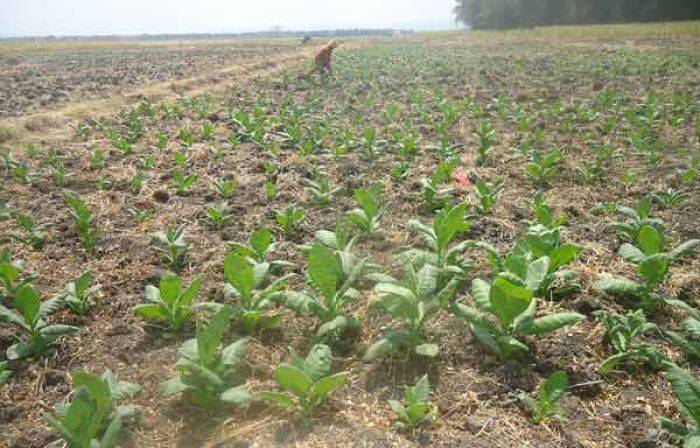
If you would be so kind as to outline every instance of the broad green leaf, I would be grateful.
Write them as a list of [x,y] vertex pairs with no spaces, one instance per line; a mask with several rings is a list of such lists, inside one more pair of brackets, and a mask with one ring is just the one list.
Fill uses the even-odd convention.
[[167,395],[181,393],[192,388],[183,382],[180,376],[177,376],[161,384],[160,389],[162,393]]
[[439,351],[439,347],[437,344],[427,343],[426,344],[422,344],[415,347],[416,354],[423,356],[430,357],[434,357],[438,355]]
[[220,394],[219,398],[222,402],[230,404],[243,404],[248,402],[252,399],[252,395],[247,389],[245,385],[240,385],[229,389]]
[[330,321],[320,326],[317,332],[317,336],[322,336],[333,333],[341,333],[348,325],[348,318],[345,316],[338,316]]
[[173,274],[167,274],[162,277],[160,281],[159,288],[160,296],[165,303],[172,304],[176,300],[179,295],[181,287],[182,282],[180,278]]
[[670,369],[668,376],[674,393],[679,402],[679,405],[684,414],[693,420],[696,428],[700,428],[700,383],[695,377],[675,366]]
[[242,364],[245,353],[246,347],[247,339],[244,338],[234,342],[225,347],[222,351],[221,358],[221,364],[229,366],[237,366]]
[[41,305],[40,299],[36,291],[32,285],[27,284],[21,287],[14,298],[15,305],[20,311],[25,320],[30,326],[34,326],[40,317],[39,312]]
[[500,277],[495,279],[491,287],[490,292],[491,312],[498,316],[504,328],[508,328],[515,318],[527,310],[533,298],[532,292],[525,288],[514,284],[504,278]]
[[578,257],[581,251],[581,247],[571,243],[567,243],[560,246],[554,249],[550,255],[551,263],[551,268],[549,269],[555,270],[562,266],[564,266],[568,264]]
[[593,286],[596,290],[609,294],[619,296],[636,296],[639,292],[641,288],[640,284],[624,277],[615,276],[608,274],[602,274]]
[[201,285],[201,281],[199,278],[195,278],[190,284],[182,293],[180,299],[180,305],[189,307],[194,301],[199,291]]
[[448,211],[436,216],[434,224],[435,232],[438,238],[438,248],[445,248],[455,236],[467,230],[468,228],[468,224],[465,217],[467,210],[466,202],[453,207]]
[[540,335],[551,332],[566,326],[572,325],[584,319],[586,317],[578,313],[570,312],[563,312],[540,317],[532,320],[528,325],[524,326],[523,331],[529,334]]
[[81,371],[71,373],[71,379],[75,388],[83,388],[88,393],[90,397],[96,404],[98,409],[111,409],[112,400],[111,393],[108,383],[98,376],[85,372],[79,372]]
[[567,376],[564,371],[557,371],[550,375],[540,389],[540,401],[546,409],[550,409],[552,405],[556,404],[564,394],[568,386]]
[[303,369],[311,378],[313,380],[326,376],[331,373],[332,363],[332,353],[330,347],[324,344],[315,344],[310,350],[303,362]]
[[646,256],[657,254],[663,252],[664,241],[663,235],[659,230],[654,227],[649,225],[645,225],[638,232],[636,244]]
[[661,254],[655,254],[657,255],[648,256],[642,263],[637,266],[640,274],[645,280],[648,285],[655,285],[664,280],[669,269],[669,260]]
[[369,347],[366,352],[363,358],[364,362],[372,362],[390,353],[394,350],[394,345],[389,339],[385,338],[381,338],[376,342]]
[[196,338],[199,357],[205,365],[209,365],[215,358],[224,333],[228,327],[231,313],[230,307],[223,307],[213,316],[209,324],[204,326],[198,326]]
[[118,380],[110,370],[106,370],[100,377],[108,384],[112,398],[115,401],[119,400],[125,397],[134,395],[140,391],[141,387],[138,385],[130,382]]
[[525,281],[527,289],[528,289],[534,293],[539,290],[541,286],[547,277],[550,265],[550,258],[546,256],[538,259],[528,264]]
[[414,403],[427,402],[429,401],[430,388],[428,379],[427,375],[423,375],[416,384],[408,389],[405,397],[406,401],[410,404]]
[[597,369],[599,373],[605,373],[609,372],[615,368],[619,364],[627,360],[629,353],[623,352],[624,353],[619,353],[612,355],[605,360],[603,362]]
[[312,248],[308,255],[308,274],[312,283],[323,295],[327,299],[331,299],[336,293],[339,273],[338,262],[335,254],[321,245],[317,243]]
[[52,339],[54,339],[61,336],[73,334],[77,332],[79,328],[75,326],[59,324],[54,324],[42,328],[41,333],[43,336]]
[[100,441],[99,448],[112,448],[116,447],[120,437],[122,428],[122,422],[120,418],[116,417],[111,420]]
[[694,240],[689,240],[681,244],[671,251],[669,253],[672,258],[677,258],[687,254],[695,250],[700,244],[700,239],[692,239]]
[[331,393],[338,389],[348,381],[348,372],[339,372],[339,373],[321,378],[315,382],[313,384],[309,392],[310,396],[315,400],[321,400]]
[[640,263],[647,257],[640,249],[633,245],[628,243],[625,243],[620,246],[618,253],[624,260],[632,262],[636,264]]
[[287,390],[294,392],[297,396],[306,396],[312,384],[311,378],[304,372],[300,369],[288,363],[283,363],[278,366],[275,372],[276,379],[281,388]]
[[[253,233],[251,237],[251,246],[258,256],[262,258],[270,246],[272,245],[273,239],[272,234],[269,230],[265,228],[261,228]],[[257,260],[262,262],[262,259]]]
[[158,305],[153,303],[147,304],[141,304],[134,307],[134,312],[139,315],[148,319],[167,319],[168,315],[162,307]]
[[280,406],[286,407],[290,407],[295,406],[295,402],[293,398],[288,395],[284,393],[266,391],[262,391],[257,394],[259,398],[268,403]]
[[27,327],[23,317],[15,312],[0,304],[0,321],[14,324],[22,327],[26,329]]
[[230,253],[226,258],[224,262],[224,276],[227,282],[236,289],[239,294],[245,298],[249,298],[255,286],[255,275],[253,266],[249,262],[246,257],[236,253]]

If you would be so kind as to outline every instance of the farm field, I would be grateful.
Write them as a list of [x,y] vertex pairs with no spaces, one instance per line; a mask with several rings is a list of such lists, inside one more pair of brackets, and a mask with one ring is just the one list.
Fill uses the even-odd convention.
[[0,43],[0,118],[11,117],[55,109],[72,101],[84,101],[88,99],[103,99],[118,94],[128,94],[145,87],[171,82],[174,89],[185,92],[186,83],[177,83],[234,66],[268,60],[271,54],[276,56],[299,50],[298,41],[290,39],[252,39],[222,40],[145,41],[98,41],[8,42]]
[[[678,445],[683,440],[660,426],[661,418],[687,424],[668,378],[679,384],[699,374],[698,312],[700,293],[700,24],[573,27],[502,33],[425,33],[402,38],[349,41],[336,52],[332,78],[305,77],[310,62],[301,58],[206,86],[200,82],[195,93],[142,96],[124,107],[65,124],[59,132],[21,131],[4,139],[0,195],[0,362],[0,447],[61,446],[47,418],[64,399],[80,402],[74,384],[109,386],[121,409],[121,447],[415,447],[642,447]],[[77,80],[63,79],[71,102],[97,85],[110,89],[199,75],[241,61],[257,63],[263,52],[296,54],[292,41],[262,45],[241,41],[232,47],[216,46],[205,52],[155,49],[127,58],[120,79],[99,76],[119,65],[100,44],[78,60]],[[63,50],[41,53],[41,63],[25,51],[21,63],[36,64],[51,92],[51,73],[69,71]],[[53,108],[14,92],[1,108],[14,117]],[[76,372],[100,374],[106,369],[130,384],[101,381]],[[18,73],[13,83],[32,84]]]

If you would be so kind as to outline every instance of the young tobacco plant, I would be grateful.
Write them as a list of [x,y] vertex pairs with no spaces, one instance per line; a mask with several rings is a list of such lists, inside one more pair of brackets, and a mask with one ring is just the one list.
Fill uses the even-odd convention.
[[46,419],[55,432],[62,438],[68,448],[113,448],[118,446],[124,423],[136,418],[136,407],[125,405],[115,406],[115,403],[125,397],[134,395],[141,390],[139,386],[129,382],[116,380],[112,372],[108,370],[100,376],[84,372],[73,372],[70,377],[75,390],[67,402],[56,404],[56,415],[45,415]]
[[599,373],[607,373],[613,370],[620,364],[635,365],[648,365],[653,369],[661,369],[667,364],[668,359],[651,345],[636,340],[651,330],[658,331],[658,327],[654,324],[646,321],[643,311],[639,310],[623,315],[612,313],[602,310],[598,310],[593,314],[602,321],[607,331],[607,337],[614,352],[598,368]]
[[469,230],[470,226],[467,220],[467,204],[460,204],[444,210],[436,215],[431,226],[426,225],[416,220],[409,221],[408,228],[418,235],[425,249],[410,249],[404,255],[419,267],[425,264],[430,264],[440,269],[439,284],[444,286],[450,278],[456,275],[463,276],[472,264],[467,260],[459,259],[461,253],[472,243],[467,240],[459,242],[454,240]]
[[327,205],[331,203],[334,197],[343,188],[339,187],[333,188],[329,177],[323,173],[319,173],[314,179],[305,179],[303,182],[311,196],[311,202],[318,205]]
[[595,289],[604,293],[623,298],[633,298],[645,312],[652,313],[660,306],[668,305],[682,308],[692,313],[697,312],[694,308],[682,301],[671,297],[664,293],[657,293],[656,288],[669,277],[671,262],[695,250],[700,244],[700,240],[689,240],[679,245],[673,250],[665,251],[665,236],[663,231],[652,225],[645,225],[637,231],[635,244],[625,243],[619,248],[618,254],[625,260],[635,264],[642,283],[625,277],[617,276],[607,273],[601,275],[594,285]]
[[241,405],[248,402],[252,397],[244,384],[244,380],[240,372],[243,366],[246,344],[246,339],[240,339],[226,346],[222,346],[223,336],[228,327],[232,312],[229,307],[222,307],[211,319],[207,325],[199,321],[197,326],[196,337],[183,343],[179,350],[176,368],[179,374],[161,385],[161,391],[165,394],[182,394],[184,399],[191,404],[208,409],[215,408],[223,404]]
[[64,194],[64,200],[71,210],[71,214],[75,221],[75,228],[85,250],[89,253],[93,253],[98,240],[102,233],[101,230],[94,226],[94,218],[83,199],[71,194]]
[[476,126],[474,134],[477,144],[476,148],[477,152],[477,156],[476,165],[482,166],[486,164],[487,158],[496,139],[496,132],[489,121],[480,121]]
[[135,313],[149,320],[165,322],[171,330],[177,331],[189,320],[193,312],[192,308],[201,285],[200,279],[195,279],[184,290],[182,281],[176,274],[168,273],[161,277],[158,287],[151,285],[146,285],[145,296],[147,303],[137,305],[134,309]]
[[89,272],[85,272],[65,285],[63,290],[59,295],[60,298],[73,313],[79,315],[85,315],[95,304],[94,297],[102,287],[99,284],[91,285],[95,277]]
[[559,228],[549,229],[539,224],[529,228],[527,234],[517,240],[514,249],[504,257],[500,256],[493,247],[485,243],[477,243],[476,246],[485,250],[493,269],[493,273],[497,275],[504,274],[522,283],[532,292],[534,297],[545,298],[560,297],[576,291],[580,288],[578,284],[572,281],[577,277],[575,272],[564,267],[578,257],[582,249],[577,245],[569,243],[561,243],[560,232]]
[[454,188],[441,188],[441,185],[449,180],[456,166],[455,162],[441,162],[438,166],[433,174],[430,178],[424,177],[420,180],[422,188],[422,199],[424,206],[424,210],[429,213],[439,210],[444,209],[448,206],[454,192]]
[[1,386],[8,383],[9,382],[12,375],[12,371],[9,367],[9,363],[6,361],[0,361],[0,386]]
[[389,404],[393,412],[397,418],[396,426],[401,429],[407,429],[414,430],[420,426],[427,424],[435,418],[435,412],[431,411],[430,396],[430,387],[427,375],[423,375],[414,386],[406,387],[404,397],[402,402],[395,400],[389,400]]
[[[280,321],[280,315],[269,312],[269,308],[276,303],[284,301],[286,296],[285,282],[294,275],[290,274],[277,278],[272,278],[271,265],[265,261],[253,263],[250,259],[243,255],[234,252],[228,255],[224,262],[224,275],[225,281],[224,292],[227,302],[234,301],[233,310],[234,318],[240,322],[242,332],[247,333],[261,332],[277,326]],[[207,304],[210,308],[215,304]]]
[[14,239],[22,243],[35,250],[39,250],[44,246],[46,239],[45,230],[52,226],[52,223],[46,223],[36,224],[31,216],[20,213],[18,213],[16,217],[18,225],[21,227],[24,232],[23,234],[17,234],[13,235]]
[[360,229],[364,234],[372,235],[379,231],[380,227],[380,220],[386,209],[383,186],[378,183],[368,188],[354,190],[354,197],[360,208],[355,208],[347,212],[346,216],[349,222]]
[[535,220],[533,221],[524,220],[523,223],[529,227],[533,227],[538,224],[552,230],[557,229],[567,224],[567,218],[563,215],[556,215],[550,205],[546,204],[544,195],[540,192],[535,195],[533,202],[529,205],[532,209]]
[[487,182],[483,180],[477,180],[475,184],[475,192],[479,200],[478,211],[481,215],[486,215],[490,214],[496,202],[496,197],[503,188],[504,186],[504,179],[498,178],[491,182]]
[[292,236],[301,222],[306,218],[306,212],[303,208],[296,206],[291,206],[283,210],[277,211],[276,210],[275,219],[278,225],[287,237]]
[[392,328],[385,331],[382,337],[368,348],[364,356],[364,361],[371,362],[387,355],[403,353],[409,355],[413,353],[422,356],[433,358],[439,354],[439,348],[437,344],[424,341],[424,326],[428,318],[449,304],[462,281],[461,277],[455,276],[443,287],[438,287],[438,280],[440,269],[430,264],[424,264],[417,272],[412,262],[404,263],[404,275],[401,281],[385,276],[374,288],[374,292],[380,297],[374,304],[400,322],[400,327],[396,329]]
[[531,349],[519,339],[525,335],[539,336],[576,323],[584,319],[583,315],[571,312],[565,312],[536,317],[537,300],[532,291],[537,289],[537,283],[541,282],[546,272],[545,266],[530,270],[524,281],[506,272],[497,275],[492,284],[478,278],[472,282],[471,295],[475,303],[475,307],[455,302],[452,306],[453,313],[467,321],[476,339],[485,346],[501,361],[507,360],[517,355],[529,353]]
[[236,192],[238,187],[238,183],[236,179],[223,179],[214,183],[215,188],[218,194],[224,199],[230,199]]
[[651,217],[651,213],[653,202],[652,196],[645,196],[636,202],[633,207],[618,204],[616,208],[616,212],[627,218],[625,222],[616,223],[616,231],[621,240],[625,242],[634,242],[638,240],[638,234],[641,229],[646,226],[651,226],[663,232],[663,223],[660,219]]
[[282,363],[275,369],[275,379],[282,392],[267,391],[259,392],[259,397],[269,403],[281,407],[293,409],[300,413],[301,421],[305,426],[312,426],[313,411],[335,391],[345,384],[349,378],[348,372],[342,372],[331,374],[332,368],[332,351],[327,345],[317,344],[312,347],[305,359],[302,359],[291,349],[291,363]]
[[235,216],[229,209],[227,206],[213,206],[205,209],[205,213],[211,224],[213,228],[219,230],[225,227]]
[[563,371],[556,371],[548,377],[546,381],[538,388],[539,396],[539,400],[530,395],[525,393],[520,393],[518,397],[528,408],[531,414],[533,421],[538,424],[548,419],[555,418],[562,418],[564,415],[559,404],[559,402],[565,393],[568,387],[567,374]]
[[271,272],[274,273],[278,271],[282,268],[292,266],[292,263],[280,260],[270,260],[269,256],[278,248],[271,231],[265,228],[261,228],[252,233],[247,245],[242,243],[232,242],[226,242],[232,251],[245,257],[254,265],[265,263],[269,264]]
[[524,167],[525,173],[537,187],[545,187],[549,185],[557,173],[559,161],[560,161],[562,156],[560,150],[553,150],[545,154],[533,153],[532,161]]
[[678,407],[682,416],[691,423],[690,427],[684,423],[677,423],[665,418],[660,419],[661,427],[681,440],[684,448],[695,448],[700,446],[700,382],[691,374],[683,370],[676,366],[671,366],[668,374],[668,378],[671,383],[671,387],[678,402]]
[[169,228],[166,232],[157,232],[153,234],[150,243],[150,247],[158,253],[166,266],[173,272],[178,272],[184,267],[189,252],[190,246],[185,240],[185,227],[182,226],[176,229]]
[[196,173],[192,173],[186,174],[179,168],[174,170],[172,174],[172,178],[175,184],[176,193],[181,196],[185,196],[187,193],[194,185],[197,181],[198,177]]
[[682,322],[683,332],[682,334],[675,331],[666,331],[664,332],[667,337],[679,347],[680,347],[687,357],[695,361],[700,360],[700,320],[695,317],[689,317]]
[[297,292],[290,294],[286,302],[286,306],[300,314],[310,313],[320,320],[322,324],[317,331],[317,336],[334,337],[340,337],[347,331],[359,328],[360,322],[357,316],[349,315],[346,308],[349,303],[358,299],[360,292],[353,287],[365,269],[366,259],[358,259],[352,251],[351,244],[339,251],[330,250],[317,242],[308,253],[308,280],[312,287],[319,293],[319,297]]
[[23,278],[23,273],[25,266],[25,260],[13,259],[12,255],[9,249],[5,249],[0,252],[0,300],[7,302],[11,301],[22,287],[29,284],[38,278],[38,275],[34,274],[29,275]]
[[10,346],[7,350],[7,358],[11,360],[36,356],[44,354],[57,338],[75,333],[79,328],[68,325],[48,325],[44,319],[61,308],[64,304],[59,296],[42,302],[37,292],[31,284],[26,284],[17,291],[13,301],[14,311],[0,304],[0,320],[18,327],[21,335],[20,341]]

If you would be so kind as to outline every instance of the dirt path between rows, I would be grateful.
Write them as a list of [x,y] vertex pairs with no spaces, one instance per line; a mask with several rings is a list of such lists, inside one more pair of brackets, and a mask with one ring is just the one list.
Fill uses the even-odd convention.
[[283,68],[311,58],[313,53],[313,47],[305,47],[298,51],[276,55],[269,58],[257,58],[245,64],[227,66],[194,77],[143,86],[121,94],[113,94],[108,98],[97,99],[78,102],[70,102],[58,108],[16,117],[0,119],[0,128],[10,129],[13,137],[4,142],[11,150],[16,150],[17,143],[31,141],[56,141],[66,138],[72,129],[70,125],[91,116],[112,113],[147,98],[153,101],[160,101],[186,95],[190,96],[208,92],[212,93],[223,89],[230,84],[250,77],[270,74]]

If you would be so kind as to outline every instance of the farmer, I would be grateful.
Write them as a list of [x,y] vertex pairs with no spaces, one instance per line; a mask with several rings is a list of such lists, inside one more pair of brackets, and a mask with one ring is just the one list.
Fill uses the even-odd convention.
[[331,65],[331,59],[332,53],[338,46],[338,42],[332,39],[329,43],[324,46],[318,48],[316,54],[314,64],[314,68],[311,73],[317,72],[323,76],[332,72]]

